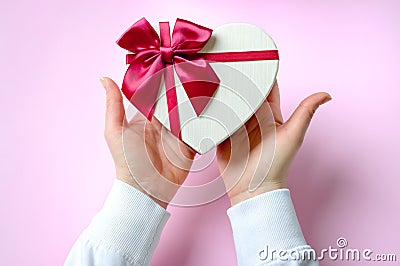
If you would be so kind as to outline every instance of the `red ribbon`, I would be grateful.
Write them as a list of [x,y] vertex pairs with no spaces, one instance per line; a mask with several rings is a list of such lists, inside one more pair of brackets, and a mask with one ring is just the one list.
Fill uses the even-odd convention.
[[136,107],[142,113],[151,121],[158,95],[161,82],[163,75],[165,85],[171,132],[180,138],[180,124],[173,70],[174,68],[190,101],[197,115],[201,114],[218,87],[220,82],[219,78],[207,61],[222,62],[265,60],[279,60],[278,50],[213,53],[198,53],[205,45],[211,36],[212,30],[185,20],[177,19],[173,31],[171,41],[169,23],[160,21],[160,38],[146,19],[142,18],[128,29],[117,42],[119,46],[133,53],[127,55],[127,64],[130,64],[125,75],[122,86],[122,90],[125,95]]

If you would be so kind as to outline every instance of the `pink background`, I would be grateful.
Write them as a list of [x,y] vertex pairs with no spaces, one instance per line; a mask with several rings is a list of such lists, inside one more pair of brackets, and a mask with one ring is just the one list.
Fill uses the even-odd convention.
[[[325,90],[332,94],[334,100],[319,109],[312,123],[305,142],[292,167],[289,184],[306,239],[317,250],[334,246],[338,237],[346,237],[350,248],[371,249],[378,253],[396,253],[399,261],[400,202],[398,197],[400,133],[399,114],[400,55],[399,48],[400,4],[396,1],[278,1],[246,1],[242,2],[206,0],[200,1],[141,1],[79,1],[75,0],[27,1],[0,2],[0,53],[1,89],[0,108],[2,120],[0,147],[0,176],[2,181],[0,195],[1,265],[61,265],[71,246],[96,212],[100,209],[113,181],[114,173],[112,160],[103,139],[104,93],[98,78],[107,74],[121,84],[124,71],[124,52],[114,42],[125,29],[144,15],[151,21],[172,20],[177,17],[185,18],[210,27],[232,22],[254,23],[269,32],[280,48],[281,62],[278,78],[281,90],[283,112],[287,118],[302,98],[316,91]],[[237,265],[230,225],[225,212],[229,205],[228,198],[224,197],[210,204],[193,208],[170,207],[172,214],[153,259],[153,265]],[[200,175],[191,175],[191,179],[216,176],[215,165]],[[324,265],[342,264],[351,265],[355,263],[325,261]]]

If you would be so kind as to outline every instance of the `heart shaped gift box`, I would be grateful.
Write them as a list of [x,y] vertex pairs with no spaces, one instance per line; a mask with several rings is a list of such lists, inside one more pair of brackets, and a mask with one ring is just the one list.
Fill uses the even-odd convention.
[[156,118],[169,130],[198,153],[204,154],[229,137],[250,118],[265,100],[275,82],[279,63],[277,48],[274,42],[268,34],[257,26],[246,24],[227,24],[212,30],[182,19],[177,19],[171,35],[168,21],[152,26],[144,17],[128,29],[116,43],[128,51],[127,58],[128,67],[122,86],[122,91],[132,104],[150,120]]

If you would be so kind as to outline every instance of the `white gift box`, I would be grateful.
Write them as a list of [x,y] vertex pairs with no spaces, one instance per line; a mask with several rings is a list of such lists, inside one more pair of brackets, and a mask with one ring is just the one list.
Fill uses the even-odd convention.
[[[197,115],[175,71],[174,73],[177,107],[179,115],[180,133],[181,140],[202,155],[209,151],[229,137],[245,123],[255,112],[265,100],[273,86],[276,78],[279,63],[278,59],[241,61],[229,62],[208,62],[220,80],[219,86],[201,114]],[[275,43],[265,31],[255,25],[236,23],[221,26],[213,30],[211,37],[199,53],[215,53],[261,51],[277,50]],[[161,122],[166,129],[171,129],[165,84],[161,81],[153,116]],[[153,25],[154,30],[159,34],[159,25]]]

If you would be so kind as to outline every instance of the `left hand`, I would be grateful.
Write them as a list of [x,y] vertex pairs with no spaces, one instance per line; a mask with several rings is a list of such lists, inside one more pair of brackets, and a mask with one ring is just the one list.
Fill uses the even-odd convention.
[[[125,110],[123,104],[123,99],[120,90],[114,81],[109,78],[102,78],[101,81],[106,91],[106,107],[105,138],[113,158],[116,170],[116,178],[133,186],[147,195],[164,208],[166,208],[169,202],[175,194],[177,190],[187,177],[195,155],[194,151],[168,131],[163,129],[162,124],[154,117],[150,123],[140,112],[137,112],[131,121],[127,122],[125,116]],[[168,181],[177,184],[172,190],[170,186],[164,186],[162,181]],[[126,139],[123,143],[123,135]],[[161,181],[160,177],[166,179]]]

